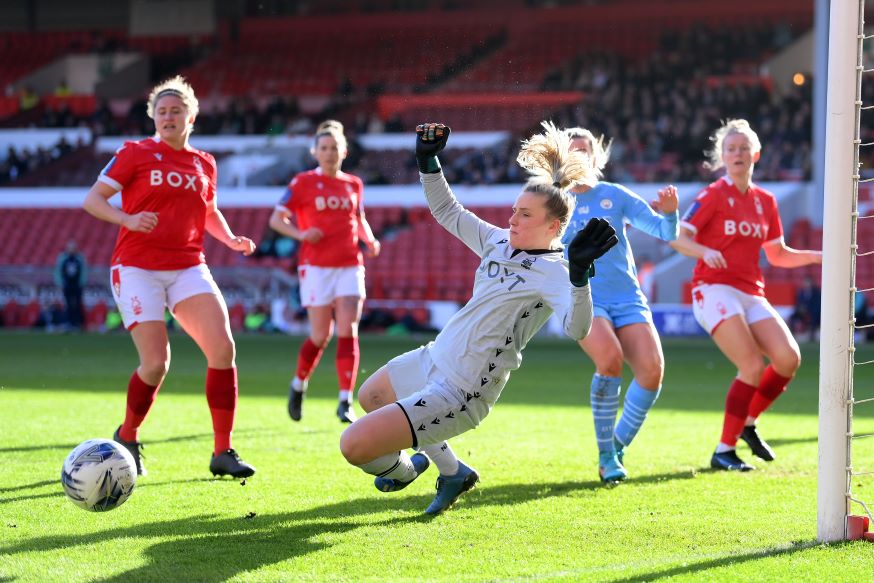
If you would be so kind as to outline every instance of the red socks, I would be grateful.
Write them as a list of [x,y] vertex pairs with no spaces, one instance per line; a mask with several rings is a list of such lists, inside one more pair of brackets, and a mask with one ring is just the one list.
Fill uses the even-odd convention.
[[324,347],[320,347],[314,344],[308,336],[300,349],[298,357],[296,376],[302,380],[307,380],[318,363],[324,350]]
[[220,369],[208,368],[206,378],[206,395],[212,418],[214,433],[214,451],[216,455],[231,448],[231,433],[233,429],[238,395],[237,370],[235,367],[227,369]]
[[[231,448],[231,435],[234,424],[238,392],[236,368],[224,369],[208,368],[206,378],[206,396],[212,417],[214,433],[214,452],[218,454]],[[138,441],[138,430],[154,402],[159,386],[150,386],[143,382],[135,370],[130,379],[128,388],[126,416],[118,435],[125,441]]]
[[757,388],[744,382],[739,379],[735,378],[731,385],[727,394],[721,443],[730,446],[735,446],[738,438],[744,427],[752,398],[756,392]]
[[135,370],[130,378],[128,387],[127,398],[126,416],[119,432],[120,439],[130,442],[138,441],[138,431],[149,411],[155,399],[160,386],[153,386],[146,384]]
[[360,356],[358,336],[351,337],[337,337],[336,360],[336,370],[338,378],[339,387],[341,391],[353,391],[356,384]]
[[760,381],[758,389],[753,397],[749,407],[748,416],[755,418],[759,417],[786,389],[791,378],[782,376],[777,373],[770,364],[764,372]]

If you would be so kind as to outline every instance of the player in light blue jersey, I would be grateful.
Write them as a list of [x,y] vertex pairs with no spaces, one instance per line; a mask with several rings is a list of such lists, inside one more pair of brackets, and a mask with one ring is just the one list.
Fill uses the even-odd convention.
[[[532,176],[516,200],[506,229],[481,220],[458,203],[444,177],[436,157],[448,140],[449,129],[441,124],[425,124],[417,129],[416,156],[428,205],[435,219],[481,258],[470,301],[454,315],[432,343],[396,357],[369,377],[359,390],[359,402],[367,414],[353,423],[342,435],[339,448],[348,462],[375,476],[374,485],[383,492],[402,490],[426,470],[432,460],[438,469],[437,494],[425,513],[437,514],[449,508],[458,497],[475,486],[479,474],[456,457],[447,440],[477,426],[494,406],[512,371],[520,366],[524,347],[554,312],[562,320],[565,333],[575,340],[585,337],[591,326],[592,306],[588,283],[591,263],[618,242],[614,230],[606,220],[595,218],[571,238],[565,261],[561,239],[574,206],[568,188],[595,173],[587,155],[570,149],[570,139],[552,124],[544,124],[545,132],[524,142],[518,161]],[[404,450],[411,447],[421,450],[410,457]]]
[[[594,180],[571,189],[576,196],[576,206],[567,233],[573,233],[594,216],[608,220],[617,232],[619,243],[595,262],[596,277],[591,282],[594,310],[592,331],[578,343],[595,364],[596,370],[591,383],[591,404],[599,453],[599,475],[604,482],[613,483],[626,479],[627,473],[622,463],[625,448],[632,442],[660,392],[664,368],[662,348],[646,298],[639,286],[633,253],[626,235],[626,224],[665,241],[675,240],[678,235],[678,195],[675,186],[668,186],[658,192],[658,199],[651,205],[622,185]],[[603,137],[596,138],[589,130],[577,127],[565,130],[574,148],[588,153],[596,170],[596,176],[600,176],[609,156],[609,145],[605,146]],[[616,424],[623,362],[628,362],[635,375],[626,392],[622,415]]]

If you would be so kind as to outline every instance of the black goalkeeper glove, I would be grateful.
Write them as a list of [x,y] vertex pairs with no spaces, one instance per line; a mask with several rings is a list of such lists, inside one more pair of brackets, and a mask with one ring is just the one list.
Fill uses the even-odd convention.
[[619,242],[614,229],[606,219],[596,217],[589,220],[585,227],[575,235],[568,248],[569,274],[571,283],[577,287],[586,286],[589,278],[594,275],[593,262],[603,255],[611,248]]
[[443,124],[433,123],[426,123],[417,126],[416,131],[417,135],[415,153],[418,166],[421,173],[438,173],[442,168],[436,156],[445,148],[451,129]]

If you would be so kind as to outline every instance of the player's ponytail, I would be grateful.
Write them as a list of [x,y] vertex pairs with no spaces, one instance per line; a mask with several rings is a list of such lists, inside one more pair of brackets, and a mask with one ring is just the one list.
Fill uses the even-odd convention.
[[549,218],[559,218],[560,224],[559,237],[563,234],[568,224],[575,204],[574,197],[568,192],[571,187],[580,184],[593,184],[597,182],[597,171],[592,165],[590,157],[584,152],[571,149],[570,137],[563,131],[559,130],[553,123],[543,121],[544,132],[522,142],[522,146],[516,162],[531,175],[525,186],[525,191],[541,194],[547,196],[546,206]]

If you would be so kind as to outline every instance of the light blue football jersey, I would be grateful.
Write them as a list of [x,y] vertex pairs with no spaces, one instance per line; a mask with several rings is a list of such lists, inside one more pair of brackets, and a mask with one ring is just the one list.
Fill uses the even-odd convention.
[[646,298],[639,286],[633,253],[628,241],[626,230],[627,223],[654,237],[667,241],[675,240],[678,235],[679,216],[677,212],[663,215],[655,211],[638,195],[621,185],[607,182],[600,182],[586,193],[576,194],[576,206],[562,242],[567,246],[578,231],[584,227],[591,217],[606,218],[616,231],[619,243],[595,261],[595,276],[590,282],[594,306],[636,301],[646,303]]

